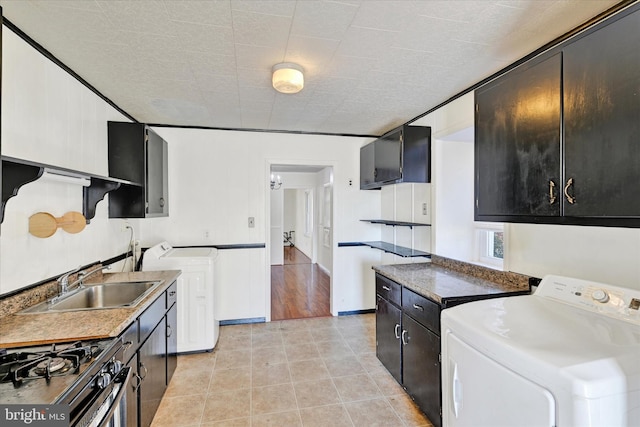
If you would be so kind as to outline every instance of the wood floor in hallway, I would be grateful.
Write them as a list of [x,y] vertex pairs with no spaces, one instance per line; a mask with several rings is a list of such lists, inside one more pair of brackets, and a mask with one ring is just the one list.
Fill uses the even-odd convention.
[[271,265],[271,320],[279,320],[330,316],[330,283],[329,276],[298,249],[294,247],[284,247],[284,265]]

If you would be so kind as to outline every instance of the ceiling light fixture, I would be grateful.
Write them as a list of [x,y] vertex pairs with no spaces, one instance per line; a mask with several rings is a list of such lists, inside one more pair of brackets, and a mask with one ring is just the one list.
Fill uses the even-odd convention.
[[292,63],[280,63],[273,66],[272,71],[273,71],[272,82],[274,89],[281,93],[290,94],[296,93],[302,90],[304,86],[304,79],[302,66]]

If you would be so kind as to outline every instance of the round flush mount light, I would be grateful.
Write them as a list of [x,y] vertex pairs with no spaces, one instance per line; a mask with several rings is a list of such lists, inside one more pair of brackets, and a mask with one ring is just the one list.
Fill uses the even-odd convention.
[[304,79],[302,67],[294,63],[280,63],[273,66],[272,84],[275,90],[282,93],[289,94],[293,94],[302,90],[304,86]]

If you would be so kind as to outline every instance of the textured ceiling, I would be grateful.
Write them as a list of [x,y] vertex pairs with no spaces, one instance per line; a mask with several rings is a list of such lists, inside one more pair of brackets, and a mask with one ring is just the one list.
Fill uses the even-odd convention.
[[[517,0],[381,1],[365,0],[201,1],[159,0],[112,1],[86,0],[57,1],[0,0],[4,16],[138,121],[174,125],[372,135],[378,135],[421,114],[617,3],[609,0]],[[296,62],[305,69],[305,89],[296,95],[277,94],[271,87],[271,67],[279,62]]]

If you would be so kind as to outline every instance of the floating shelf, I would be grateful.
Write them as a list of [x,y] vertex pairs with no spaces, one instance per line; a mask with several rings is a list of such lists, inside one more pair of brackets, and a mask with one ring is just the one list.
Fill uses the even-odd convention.
[[399,221],[386,220],[378,219],[363,219],[359,221],[366,222],[376,224],[380,224],[392,226],[403,226],[411,228],[415,226],[431,226],[431,224],[419,223]]
[[405,247],[382,241],[368,241],[364,242],[346,242],[338,243],[338,247],[363,246],[367,246],[371,248],[382,250],[382,251],[403,257],[422,257],[431,258],[431,254],[427,252]]
[[57,174],[90,179],[90,185],[83,188],[83,213],[88,224],[93,217],[94,217],[97,203],[104,198],[107,193],[116,189],[123,185],[141,187],[141,184],[115,178],[101,176],[64,168],[6,156],[2,156],[2,189],[0,211],[0,223],[3,221],[6,204],[9,199],[17,195],[20,188],[24,185],[37,180],[42,176],[45,170],[52,171]]

